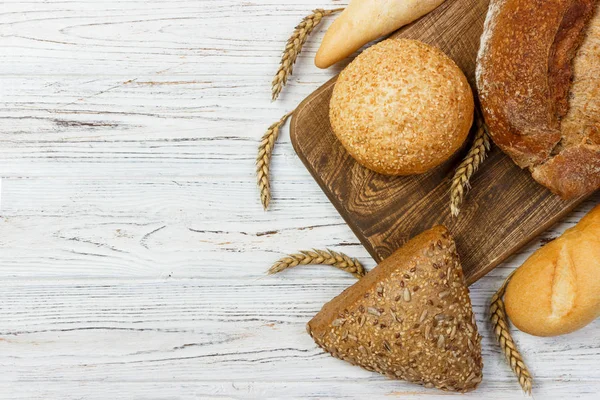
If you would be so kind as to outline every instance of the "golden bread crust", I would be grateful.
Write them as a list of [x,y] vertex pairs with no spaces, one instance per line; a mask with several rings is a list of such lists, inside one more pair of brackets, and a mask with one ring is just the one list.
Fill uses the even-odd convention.
[[330,105],[330,118],[332,129],[346,150],[362,165],[379,173],[390,175],[409,175],[423,173],[441,164],[459,149],[468,135],[473,119],[474,104],[472,91],[464,75],[457,65],[439,49],[417,41],[404,39],[389,39],[369,48],[358,57],[340,74],[333,92]]
[[582,328],[600,316],[600,206],[597,206],[575,226],[556,239],[534,253],[515,273],[508,285],[505,296],[506,313],[516,327],[529,334],[540,336],[554,336],[569,333]]
[[484,117],[494,142],[522,168],[529,168],[536,180],[564,198],[572,198],[584,195],[600,188],[600,140],[594,140],[594,133],[600,129],[600,65],[597,60],[600,55],[600,14],[594,15],[594,5],[599,3],[595,0],[558,0],[550,2],[523,0],[492,0],[486,21],[477,63],[477,84]]

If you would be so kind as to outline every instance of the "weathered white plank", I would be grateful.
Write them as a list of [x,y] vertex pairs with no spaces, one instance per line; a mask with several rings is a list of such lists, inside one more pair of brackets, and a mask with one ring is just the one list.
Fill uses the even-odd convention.
[[[372,398],[397,399],[409,398],[446,399],[453,397],[461,399],[520,400],[529,398],[521,394],[505,390],[506,382],[498,381],[485,386],[485,394],[468,394],[464,396],[440,393],[434,394],[418,387],[409,388],[394,386],[394,382],[349,380],[341,382],[324,380],[287,382],[280,382],[276,377],[270,380],[245,382],[215,381],[210,383],[193,381],[183,381],[173,382],[157,378],[151,382],[104,382],[91,381],[68,383],[72,391],[66,392],[63,384],[49,383],[42,386],[34,382],[30,382],[17,392],[11,393],[9,399],[14,400],[28,400],[41,393],[42,398],[79,399],[119,399],[128,400],[132,398],[169,400],[182,399],[337,399]],[[593,389],[596,382],[581,380],[575,383],[580,389],[577,393],[572,392],[573,381],[558,382],[553,388],[540,390],[535,397],[543,399],[596,399],[598,394]],[[4,386],[0,382],[0,389]]]
[[[0,366],[10,372],[0,378],[4,382],[19,383],[48,381],[54,384],[90,386],[95,389],[128,382],[158,382],[188,384],[204,393],[255,396],[262,394],[274,397],[283,396],[288,385],[295,388],[297,397],[343,396],[396,394],[441,397],[440,393],[399,382],[394,382],[334,359],[320,351],[305,332],[304,325],[328,299],[339,293],[347,284],[298,278],[293,281],[281,281],[275,276],[256,282],[224,280],[97,281],[5,283],[1,285],[0,300],[3,311],[0,321]],[[570,393],[583,398],[591,392],[583,386],[600,384],[598,369],[581,367],[595,365],[600,334],[598,321],[582,331],[562,338],[536,338],[516,332],[516,337],[536,377],[538,396]],[[473,300],[479,326],[484,337],[485,379],[480,391],[467,397],[521,398],[520,391],[486,328],[486,305],[492,288],[501,284],[502,276],[489,276],[473,288]],[[142,386],[134,385],[128,395],[144,393]],[[26,392],[39,397],[44,391],[30,387]]]
[[[268,266],[283,254],[305,248],[328,247],[357,256],[368,268],[374,264],[314,182],[281,182],[278,193],[289,196],[306,187],[301,196],[289,199],[276,197],[274,211],[265,214],[258,203],[253,177],[249,177],[245,185],[233,186],[230,182],[217,179],[193,180],[156,179],[127,181],[53,178],[3,179],[2,198],[3,215],[0,219],[0,250],[2,254],[2,270],[6,277],[16,278],[81,277],[134,277],[219,278],[225,274],[232,278],[260,278]],[[598,201],[597,195],[541,239],[554,237],[573,224]],[[520,263],[531,250],[540,246],[540,239],[527,248],[512,264]]]

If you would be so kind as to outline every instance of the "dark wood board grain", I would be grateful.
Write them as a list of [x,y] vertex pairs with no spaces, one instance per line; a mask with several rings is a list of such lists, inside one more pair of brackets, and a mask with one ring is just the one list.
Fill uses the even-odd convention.
[[[296,152],[325,193],[376,261],[381,261],[412,237],[437,224],[445,224],[454,233],[468,283],[473,283],[571,211],[583,198],[567,201],[562,200],[534,181],[528,172],[520,170],[505,154],[494,148],[480,170],[472,180],[472,187],[457,219],[451,218],[449,206],[450,179],[466,148],[443,165],[423,175],[407,177],[389,177],[377,174],[358,165],[348,154],[334,136],[329,123],[329,102],[335,81],[335,77],[302,102],[294,113],[291,125],[291,139]],[[433,12],[393,35],[417,39],[441,48],[461,67],[474,88],[475,62],[489,0],[448,0]]]

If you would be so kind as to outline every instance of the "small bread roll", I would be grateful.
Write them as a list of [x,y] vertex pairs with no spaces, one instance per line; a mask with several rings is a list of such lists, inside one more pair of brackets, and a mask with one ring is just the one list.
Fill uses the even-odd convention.
[[597,206],[575,226],[569,229],[560,237],[535,252],[516,272],[507,286],[505,301],[507,315],[516,327],[527,333],[538,336],[554,336],[572,332],[585,326],[600,316],[600,206]]
[[368,49],[355,59],[340,75],[335,86],[330,103],[330,120],[333,131],[347,151],[363,166],[384,175],[410,175],[423,173],[443,163],[460,148],[467,137],[473,121],[474,103],[472,91],[465,76],[456,64],[439,49],[418,41],[403,39],[388,39]]

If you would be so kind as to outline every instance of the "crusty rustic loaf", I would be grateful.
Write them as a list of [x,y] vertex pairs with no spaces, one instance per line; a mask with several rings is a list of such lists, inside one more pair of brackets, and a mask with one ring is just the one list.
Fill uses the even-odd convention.
[[460,148],[467,137],[473,120],[474,101],[472,91],[465,76],[456,64],[439,49],[418,41],[403,39],[388,39],[366,50],[342,71],[335,85],[330,104],[330,120],[333,131],[347,151],[362,165],[379,173],[390,175],[409,175],[423,173],[441,164]]
[[403,247],[385,260],[358,282],[328,303],[323,308],[307,325],[308,332],[321,347],[336,357],[395,379],[401,379],[445,390],[465,392],[475,389],[482,379],[481,338],[478,333],[467,288],[454,241],[446,228],[438,226],[412,239]]
[[315,65],[320,68],[327,68],[337,62],[349,56],[369,42],[386,35],[410,23],[438,7],[445,0],[398,0],[394,1],[384,0],[351,0],[348,6],[329,28],[322,42],[315,59]]
[[566,231],[562,236],[535,252],[515,273],[508,285],[505,297],[506,312],[516,327],[530,334],[540,336],[553,336],[572,332],[583,327],[600,316],[600,206],[597,206],[574,227]]
[[530,168],[536,180],[564,198],[573,198],[592,192],[600,187],[600,62],[600,14],[593,17],[596,0],[558,0],[549,2],[524,0],[492,0],[485,25],[477,65],[477,84],[483,113],[493,139],[521,168]]

